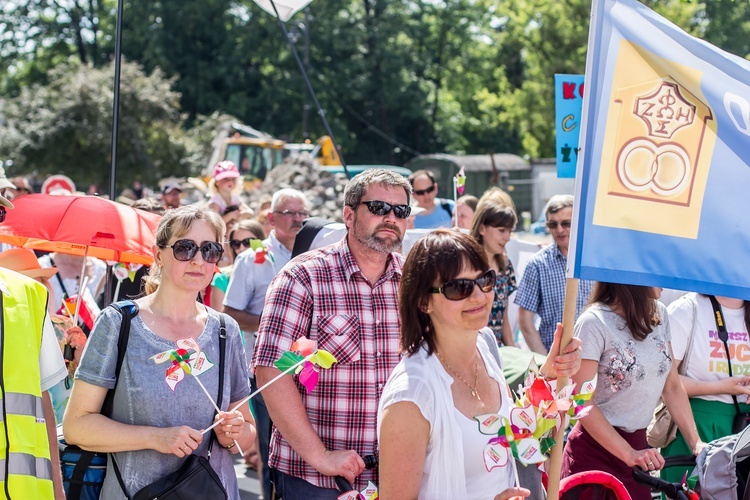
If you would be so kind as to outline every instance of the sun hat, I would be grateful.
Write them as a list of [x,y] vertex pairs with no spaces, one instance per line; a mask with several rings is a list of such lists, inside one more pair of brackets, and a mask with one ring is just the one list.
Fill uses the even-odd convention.
[[213,173],[213,178],[217,181],[227,178],[235,178],[240,177],[239,171],[236,165],[231,161],[227,160],[218,163],[215,165]]
[[183,190],[180,184],[172,182],[173,183],[168,183],[164,185],[161,189],[161,194],[167,194],[175,190],[182,192]]
[[0,189],[17,189],[15,184],[14,184],[8,179],[6,175],[4,167],[0,167]]
[[0,267],[6,268],[32,278],[36,278],[40,277],[49,278],[59,271],[55,267],[45,268],[41,268],[38,261],[33,252],[29,250],[20,248],[15,248],[0,252]]

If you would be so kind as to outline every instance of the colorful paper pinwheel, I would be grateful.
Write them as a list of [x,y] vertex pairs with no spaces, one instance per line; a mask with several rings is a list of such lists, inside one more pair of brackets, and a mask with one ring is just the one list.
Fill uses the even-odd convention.
[[280,371],[284,372],[291,369],[295,364],[299,364],[295,371],[298,376],[298,380],[306,389],[308,393],[311,392],[318,382],[320,372],[319,368],[328,369],[338,360],[330,353],[326,351],[317,349],[317,345],[315,341],[302,337],[292,344],[291,350],[284,353],[274,364]]
[[337,497],[337,500],[378,500],[379,496],[377,486],[369,480],[367,485],[364,489],[359,492],[352,490],[348,491]]
[[250,239],[250,245],[251,249],[255,252],[255,258],[254,263],[261,264],[268,260],[271,262],[274,262],[273,254],[270,251],[263,243],[261,239]]
[[466,176],[464,172],[464,167],[462,166],[459,171],[455,177],[454,182],[455,182],[456,190],[459,196],[463,194],[464,189],[466,180]]
[[540,463],[548,459],[541,451],[541,445],[538,439],[533,436],[536,429],[536,414],[534,408],[530,406],[517,407],[510,409],[510,418],[505,417],[498,414],[486,414],[475,417],[479,424],[479,430],[483,434],[496,436],[490,439],[484,450],[484,459],[487,472],[496,467],[503,467],[508,463],[509,454],[524,464]]
[[176,341],[177,349],[164,351],[150,358],[157,364],[171,362],[166,371],[166,382],[173,392],[177,384],[184,379],[186,374],[195,376],[201,386],[202,384],[197,376],[214,366],[209,360],[196,341],[190,337],[186,339],[181,339]]

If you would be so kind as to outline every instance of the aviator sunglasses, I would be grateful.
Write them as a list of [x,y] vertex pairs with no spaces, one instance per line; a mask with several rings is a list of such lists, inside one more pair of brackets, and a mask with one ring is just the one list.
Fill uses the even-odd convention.
[[475,284],[479,287],[482,292],[486,293],[492,291],[494,287],[496,279],[496,274],[494,270],[490,269],[476,279],[457,279],[446,281],[441,288],[431,288],[431,293],[441,293],[445,295],[446,299],[456,301],[468,298],[473,292]]
[[[402,219],[407,219],[411,212],[411,205],[393,205],[383,201],[379,201],[363,201],[358,204],[365,205],[372,214],[379,216],[385,216],[393,210],[396,217]],[[351,208],[357,208],[356,204],[351,206]]]
[[545,224],[548,229],[553,230],[557,229],[558,225],[565,229],[570,229],[572,223],[571,220],[564,220],[560,222],[554,221],[549,221]]
[[172,248],[175,259],[183,262],[192,260],[200,250],[202,257],[205,262],[215,264],[220,260],[223,254],[224,250],[220,243],[208,241],[204,242],[199,246],[196,242],[186,239],[175,241],[172,245],[158,245],[162,248]]

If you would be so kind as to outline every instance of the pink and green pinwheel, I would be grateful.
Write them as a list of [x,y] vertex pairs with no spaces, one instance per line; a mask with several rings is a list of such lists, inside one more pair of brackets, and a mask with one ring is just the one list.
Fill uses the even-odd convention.
[[164,351],[150,358],[157,364],[171,362],[166,371],[166,382],[173,392],[177,384],[184,379],[186,374],[190,375],[197,376],[214,366],[209,360],[196,341],[190,337],[186,339],[181,339],[176,341],[177,349]]
[[462,195],[465,187],[466,177],[463,166],[462,166],[456,176],[454,180],[456,187],[456,191],[460,197]]
[[525,407],[515,407],[510,410],[510,418],[495,414],[486,414],[475,417],[479,424],[479,430],[483,434],[496,436],[490,439],[484,450],[484,458],[486,469],[489,471],[496,467],[502,467],[506,465],[510,454],[524,464],[540,463],[548,459],[541,451],[541,445],[538,439],[533,436],[536,429],[536,412],[530,405]]
[[330,353],[326,351],[318,349],[315,341],[302,337],[292,344],[291,350],[284,353],[274,364],[277,368],[283,372],[289,370],[295,365],[299,365],[294,372],[298,375],[298,380],[306,389],[308,393],[312,391],[317,384],[320,372],[319,368],[328,369],[338,360]]

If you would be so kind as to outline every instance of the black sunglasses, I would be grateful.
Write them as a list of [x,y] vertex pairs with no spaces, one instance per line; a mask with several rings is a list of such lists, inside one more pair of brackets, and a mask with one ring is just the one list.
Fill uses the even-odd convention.
[[435,188],[435,184],[433,183],[430,187],[423,190],[413,190],[413,194],[416,195],[420,196],[431,193],[433,192]]
[[0,206],[0,223],[4,222],[4,221],[6,217],[7,211],[5,206]]
[[229,242],[231,247],[235,250],[239,250],[242,247],[250,248],[251,246],[251,240],[254,238],[245,238],[247,239],[239,240],[233,239]]
[[215,264],[221,259],[224,249],[220,243],[208,241],[204,242],[199,246],[196,242],[187,239],[183,239],[177,241],[171,245],[158,245],[162,248],[172,248],[175,259],[183,262],[192,260],[197,254],[199,249],[205,262]]
[[562,228],[569,229],[571,226],[571,221],[569,220],[564,220],[560,222],[554,221],[550,221],[546,222],[546,227],[551,230],[552,230],[556,229],[559,224]]
[[[379,201],[363,201],[358,204],[362,205],[366,205],[369,211],[373,214],[379,216],[385,216],[393,210],[394,213],[397,218],[404,219],[408,218],[411,212],[411,205],[393,205],[383,201]],[[358,205],[351,205],[352,208],[356,208]]]
[[494,270],[490,269],[477,279],[457,279],[446,281],[441,288],[431,288],[431,293],[441,293],[445,295],[446,299],[456,301],[468,298],[473,292],[475,285],[479,286],[480,290],[485,293],[492,291],[494,287],[496,279],[496,274]]

